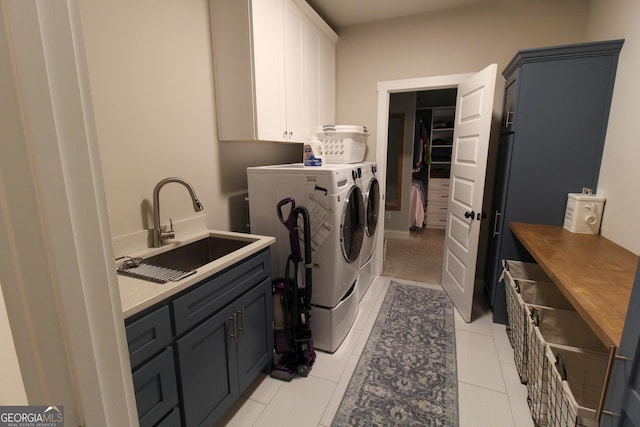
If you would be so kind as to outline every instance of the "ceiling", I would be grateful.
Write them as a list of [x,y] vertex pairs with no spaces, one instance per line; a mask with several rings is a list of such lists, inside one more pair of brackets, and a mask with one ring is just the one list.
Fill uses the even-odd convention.
[[332,28],[337,29],[342,27],[410,15],[488,1],[489,0],[306,0],[324,19]]

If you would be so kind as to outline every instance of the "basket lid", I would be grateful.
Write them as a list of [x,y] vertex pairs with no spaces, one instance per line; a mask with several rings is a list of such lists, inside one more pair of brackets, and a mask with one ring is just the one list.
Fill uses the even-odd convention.
[[593,194],[572,193],[568,193],[568,198],[571,199],[579,201],[585,201],[598,202],[603,201],[606,199],[604,197]]
[[365,126],[353,125],[334,125],[328,124],[330,125],[326,125],[320,126],[315,128],[316,133],[322,133],[326,134],[333,133],[355,133],[359,134],[368,135],[367,129]]

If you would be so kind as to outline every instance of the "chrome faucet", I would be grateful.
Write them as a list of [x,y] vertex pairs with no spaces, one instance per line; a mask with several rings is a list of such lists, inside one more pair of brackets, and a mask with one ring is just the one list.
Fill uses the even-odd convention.
[[170,230],[166,231],[166,225],[161,227],[160,222],[159,191],[166,184],[172,182],[180,183],[186,187],[192,199],[194,210],[197,212],[203,210],[203,206],[199,200],[192,186],[184,179],[177,177],[170,177],[162,180],[155,186],[153,193],[154,224],[153,237],[153,247],[157,248],[162,246],[163,240],[172,239],[175,237],[172,221],[170,219]]

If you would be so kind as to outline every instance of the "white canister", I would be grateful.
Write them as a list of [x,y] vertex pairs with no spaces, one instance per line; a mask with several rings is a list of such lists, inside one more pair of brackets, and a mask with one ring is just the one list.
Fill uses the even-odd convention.
[[318,138],[314,137],[310,137],[304,145],[303,152],[303,166],[314,166],[316,167],[325,165],[325,160],[322,142]]
[[591,234],[599,234],[605,200],[605,198],[597,195],[578,193],[569,193],[567,203],[564,222],[564,228],[574,233]]

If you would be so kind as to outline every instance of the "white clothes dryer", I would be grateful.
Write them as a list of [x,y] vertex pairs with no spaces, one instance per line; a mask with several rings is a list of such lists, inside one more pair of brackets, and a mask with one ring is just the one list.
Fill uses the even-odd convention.
[[364,200],[365,219],[364,226],[365,231],[361,256],[361,264],[359,278],[359,297],[362,298],[372,282],[375,276],[372,263],[375,250],[375,244],[381,201],[380,187],[377,175],[377,164],[374,162],[365,162],[360,165],[361,175],[360,179]]
[[357,168],[349,164],[331,164],[321,167],[305,167],[301,163],[247,168],[251,233],[275,236],[277,241],[271,248],[273,277],[283,277],[288,257],[291,252],[287,229],[278,219],[276,206],[280,200],[291,197],[295,200],[296,206],[305,206],[310,212],[313,271],[311,326],[315,348],[330,352],[336,350],[350,329],[357,315],[358,303],[357,281],[360,269],[360,255],[365,233],[364,226],[364,201],[361,189],[356,185]]

